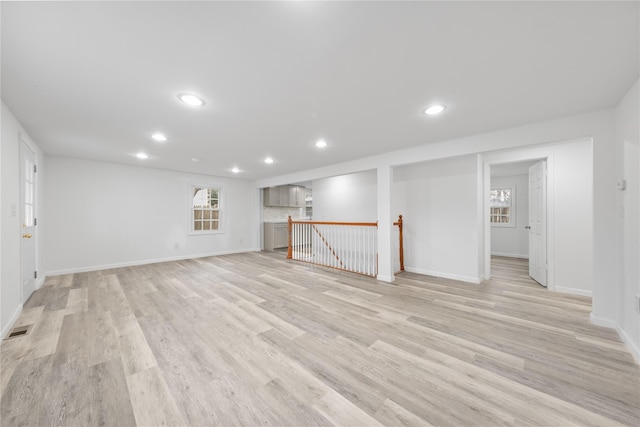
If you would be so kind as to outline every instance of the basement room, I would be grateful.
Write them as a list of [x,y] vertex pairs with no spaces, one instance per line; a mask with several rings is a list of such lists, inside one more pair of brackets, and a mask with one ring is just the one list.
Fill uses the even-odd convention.
[[487,426],[640,426],[640,1],[301,1],[0,2],[1,85],[0,210],[0,424],[4,426]]

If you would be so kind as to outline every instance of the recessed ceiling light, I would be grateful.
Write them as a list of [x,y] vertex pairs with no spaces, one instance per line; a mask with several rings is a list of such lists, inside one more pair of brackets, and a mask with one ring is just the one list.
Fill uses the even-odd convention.
[[152,135],[152,139],[159,142],[163,142],[167,141],[167,137],[161,133],[155,133]]
[[178,93],[178,98],[183,102],[191,106],[202,106],[206,103],[202,99],[195,95],[187,93],[180,93],[179,95]]
[[322,140],[318,140],[315,144],[316,147],[321,148],[325,148],[327,145],[326,141]]
[[139,159],[147,159],[149,158],[148,154],[147,154],[143,152],[140,152],[136,154],[136,157]]
[[264,159],[264,163],[269,164],[275,163],[274,162],[273,158],[269,157],[268,157]]
[[237,174],[238,172],[239,174],[240,170],[238,167],[233,167],[231,170],[232,172]]
[[427,115],[436,115],[444,111],[445,110],[445,106],[436,104],[431,106],[426,109],[425,109],[424,113]]
[[190,159],[193,160],[191,161],[196,163],[200,161],[199,159],[194,157],[195,158]]

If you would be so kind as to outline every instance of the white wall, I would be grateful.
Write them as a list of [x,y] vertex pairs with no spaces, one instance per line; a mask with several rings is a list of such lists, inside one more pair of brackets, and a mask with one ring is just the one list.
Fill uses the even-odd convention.
[[478,261],[477,192],[477,164],[475,156],[465,156],[398,167],[394,168],[393,196],[392,201],[394,214],[403,214],[405,270],[479,283]]
[[318,221],[374,222],[378,220],[377,209],[377,176],[376,169],[362,172],[313,180],[312,184],[313,194],[313,219]]
[[[42,248],[42,232],[47,220],[41,215],[43,203],[42,192],[44,178],[43,155],[40,149],[29,137],[22,126],[3,102],[1,108],[1,147],[0,151],[1,167],[1,254],[0,314],[1,336],[5,336],[29,295],[22,295],[21,286],[21,246],[20,191],[20,134],[36,154],[36,163],[38,167],[36,190],[36,216],[38,223],[36,230],[36,267],[38,271],[42,272],[43,253]],[[35,286],[40,287],[43,277],[42,273]]]
[[555,226],[554,234],[556,243],[555,276],[556,290],[592,295],[594,288],[594,273],[591,264],[584,261],[594,259],[594,241],[593,218],[594,205],[593,194],[593,175],[590,167],[593,163],[591,144],[586,143],[561,144],[555,148]]
[[636,297],[640,295],[640,153],[639,145],[640,137],[640,83],[636,82],[615,110],[616,128],[615,136],[616,140],[616,151],[618,155],[618,170],[617,179],[625,179],[628,187],[622,191],[617,191],[617,205],[622,218],[618,219],[620,227],[620,242],[619,246],[621,265],[621,285],[617,294],[618,322],[617,327],[621,335],[634,354],[637,360],[640,361],[640,313],[635,309]]
[[523,258],[528,259],[529,253],[528,241],[529,237],[528,230],[524,227],[528,225],[528,190],[529,186],[528,179],[528,175],[518,175],[514,176],[491,177],[491,188],[512,188],[514,192],[512,198],[512,207],[515,208],[515,221],[514,226],[491,226],[491,254],[496,255]]
[[[149,168],[67,158],[47,157],[47,178],[45,186],[45,213],[49,226],[44,237],[46,259],[45,268],[49,275],[158,261],[260,249],[259,228],[260,224],[259,193],[251,181],[175,172]],[[222,218],[224,233],[211,235],[189,235],[188,193],[190,183],[222,187]]]

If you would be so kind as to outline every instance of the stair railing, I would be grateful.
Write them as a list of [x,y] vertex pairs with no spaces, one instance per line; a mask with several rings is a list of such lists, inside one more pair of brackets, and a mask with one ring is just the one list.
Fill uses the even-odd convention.
[[[378,222],[341,222],[307,221],[293,220],[289,216],[288,223],[288,243],[287,258],[299,261],[325,266],[374,277],[377,275],[378,268],[377,237]],[[394,253],[399,254],[399,269],[404,271],[404,257],[402,247],[402,216],[393,224],[399,228],[399,253],[394,247]]]

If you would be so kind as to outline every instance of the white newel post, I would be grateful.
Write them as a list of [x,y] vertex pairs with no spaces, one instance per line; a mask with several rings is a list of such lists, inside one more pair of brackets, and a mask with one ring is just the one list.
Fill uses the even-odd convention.
[[393,222],[391,212],[391,190],[393,178],[393,170],[391,166],[387,165],[377,167],[377,206],[378,228],[377,240],[378,252],[378,270],[377,279],[386,282],[393,282],[394,278],[394,274],[392,250],[392,227]]

